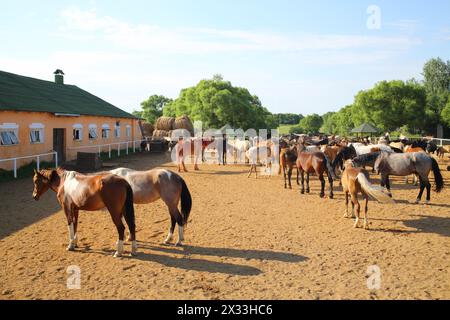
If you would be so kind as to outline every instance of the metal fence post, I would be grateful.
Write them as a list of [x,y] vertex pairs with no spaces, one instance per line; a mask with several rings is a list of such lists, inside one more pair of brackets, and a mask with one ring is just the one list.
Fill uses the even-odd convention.
[[111,145],[108,145],[109,149],[109,158],[111,158]]
[[58,168],[58,153],[57,152],[53,153],[55,154],[55,167]]
[[38,154],[37,159],[37,171],[40,171],[40,157]]
[[129,153],[129,149],[128,151],[129,147],[129,142],[126,142],[126,153],[128,156]]
[[13,160],[14,166],[14,178],[17,178],[17,159],[15,159]]

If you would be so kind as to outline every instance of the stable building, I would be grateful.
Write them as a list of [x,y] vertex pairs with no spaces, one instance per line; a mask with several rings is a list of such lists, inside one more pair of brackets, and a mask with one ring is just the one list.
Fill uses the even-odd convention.
[[[64,84],[64,74],[60,69],[54,72],[55,81],[47,81],[0,71],[0,159],[17,158],[49,153],[54,151],[58,153],[59,163],[76,159],[77,150],[87,152],[108,151],[107,144],[117,144],[118,148],[126,148],[118,143],[132,142],[142,138],[138,119],[129,113],[74,85]],[[0,162],[0,169],[10,170],[13,166],[10,161]],[[18,168],[34,159],[28,159],[16,160]],[[52,157],[41,160],[52,161]]]

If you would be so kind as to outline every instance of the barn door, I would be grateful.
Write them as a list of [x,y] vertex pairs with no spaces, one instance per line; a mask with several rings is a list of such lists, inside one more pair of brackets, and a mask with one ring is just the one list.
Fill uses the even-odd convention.
[[58,156],[58,163],[61,164],[65,162],[66,161],[65,148],[65,129],[53,129],[53,150],[57,152]]

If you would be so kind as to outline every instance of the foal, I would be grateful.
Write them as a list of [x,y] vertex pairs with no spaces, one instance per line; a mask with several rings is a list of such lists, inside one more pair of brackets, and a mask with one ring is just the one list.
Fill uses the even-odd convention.
[[[395,203],[390,197],[388,193],[385,193],[385,189],[371,184],[369,180],[369,175],[368,171],[360,167],[353,167],[353,164],[351,160],[347,160],[344,165],[344,171],[342,175],[341,181],[346,198],[346,212],[343,217],[348,217],[349,194],[350,194],[352,205],[352,217],[355,217],[355,222],[354,227],[357,228],[359,224],[360,214],[360,205],[358,201],[358,193],[362,194],[365,200],[364,215],[364,228],[369,230],[368,217],[367,215],[369,195],[380,202]],[[355,205],[356,207],[356,217],[355,214]]]
[[117,243],[117,250],[113,257],[120,257],[123,253],[123,246],[125,227],[122,221],[123,215],[129,228],[132,245],[131,255],[136,255],[137,249],[135,234],[135,217],[133,203],[133,192],[131,187],[126,180],[118,176],[106,173],[88,176],[72,171],[67,171],[60,169],[56,170],[48,170],[34,171],[34,186],[33,197],[36,201],[49,189],[53,190],[57,195],[57,199],[65,213],[67,220],[69,232],[69,244],[67,248],[68,251],[74,251],[77,244],[77,231],[79,210],[92,211],[96,211],[107,208],[117,229],[119,235],[119,239]]

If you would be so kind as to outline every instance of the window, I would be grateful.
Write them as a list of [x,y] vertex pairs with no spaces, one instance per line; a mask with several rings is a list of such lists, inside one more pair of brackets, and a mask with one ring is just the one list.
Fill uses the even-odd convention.
[[44,141],[44,125],[39,123],[34,123],[30,125],[30,143],[35,144],[43,143]]
[[127,138],[130,138],[131,136],[131,126],[127,125],[126,130],[126,134]]
[[89,139],[92,140],[96,139],[98,138],[97,131],[97,126],[95,125],[90,125],[89,128]]
[[115,136],[116,138],[120,138],[120,126],[115,126]]
[[15,145],[19,144],[18,135],[18,125],[14,124],[6,123],[2,125],[0,125],[0,145]]
[[81,141],[83,136],[82,129],[82,125],[81,125],[78,124],[73,126],[73,140],[76,141]]
[[108,124],[104,124],[102,127],[102,138],[104,139],[108,139],[109,137],[109,130],[110,132],[109,126]]

